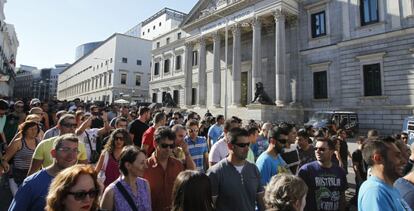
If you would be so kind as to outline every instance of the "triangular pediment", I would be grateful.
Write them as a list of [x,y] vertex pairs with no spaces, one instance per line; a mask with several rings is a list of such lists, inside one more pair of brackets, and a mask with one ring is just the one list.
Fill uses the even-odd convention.
[[231,4],[241,0],[199,0],[189,13],[181,25],[184,26],[189,24],[199,19],[207,16],[214,12]]

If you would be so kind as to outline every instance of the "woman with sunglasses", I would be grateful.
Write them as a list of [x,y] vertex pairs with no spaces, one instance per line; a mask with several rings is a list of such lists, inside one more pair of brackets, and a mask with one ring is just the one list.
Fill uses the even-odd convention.
[[149,211],[151,210],[151,200],[150,187],[148,181],[142,178],[144,172],[147,167],[146,162],[146,155],[145,151],[139,149],[135,146],[128,146],[123,149],[119,161],[119,169],[121,172],[121,176],[106,188],[100,203],[102,209],[110,211],[113,210],[121,210],[126,211],[130,210]]
[[95,168],[96,172],[100,172],[100,181],[101,179],[106,187],[114,181],[120,176],[119,168],[119,164],[118,164],[122,150],[125,146],[132,145],[132,142],[129,135],[127,130],[123,129],[116,129],[111,133],[109,138],[102,152]]
[[35,148],[40,141],[37,136],[40,131],[40,128],[37,122],[31,121],[26,121],[19,126],[20,138],[17,138],[12,141],[6,151],[6,152],[1,161],[2,166],[4,166],[4,170],[6,173],[9,169],[8,161],[14,158],[13,163],[12,179],[10,179],[12,192],[14,196],[17,190],[17,186],[20,186],[27,175]]
[[92,166],[83,164],[79,164],[65,169],[56,176],[50,186],[47,198],[46,211],[60,211],[64,210],[69,211],[80,211],[78,210],[87,211],[94,211],[99,210],[99,205],[98,200],[100,191],[97,179],[97,175]]

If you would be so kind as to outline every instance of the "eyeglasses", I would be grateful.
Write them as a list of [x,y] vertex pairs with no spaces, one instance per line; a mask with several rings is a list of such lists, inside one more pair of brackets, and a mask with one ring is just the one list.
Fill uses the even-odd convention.
[[87,192],[85,191],[73,192],[68,192],[69,195],[73,195],[75,200],[79,201],[84,200],[85,200],[86,196],[89,196],[89,198],[93,198],[97,197],[99,193],[99,189],[93,189]]
[[189,129],[190,134],[191,133],[200,131],[197,129]]
[[247,147],[251,144],[249,143],[236,143],[232,144],[235,145],[241,148],[243,148],[247,146]]
[[315,151],[319,151],[323,152],[327,150],[326,148],[320,147],[315,147],[314,149]]
[[286,139],[278,139],[276,140],[282,144],[285,144],[289,141]]
[[175,144],[167,144],[163,143],[159,145],[162,147],[160,148],[164,148],[164,149],[169,147],[170,149],[174,149],[175,148]]
[[65,123],[61,125],[67,128],[76,128],[77,126],[76,122],[75,124]]
[[119,137],[120,136],[116,137],[115,136],[115,140],[124,140],[124,137],[123,136]]
[[65,153],[69,153],[70,152],[75,154],[76,152],[76,154],[80,152],[79,151],[76,147],[76,149],[72,149],[67,147],[60,147],[62,148],[58,148],[57,150]]

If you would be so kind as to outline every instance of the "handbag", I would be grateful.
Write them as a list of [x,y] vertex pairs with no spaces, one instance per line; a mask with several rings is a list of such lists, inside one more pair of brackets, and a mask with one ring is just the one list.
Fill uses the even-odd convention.
[[96,150],[93,150],[92,147],[90,139],[88,134],[85,130],[85,132],[88,142],[91,153],[90,160],[91,163],[96,163],[99,159],[99,155]]
[[138,211],[138,209],[130,194],[129,194],[123,186],[119,180],[116,184],[116,186],[120,191],[123,196],[126,200],[133,211]]
[[106,178],[106,177],[105,173],[109,158],[109,153],[106,151],[104,151],[105,155],[104,153],[104,161],[100,171],[99,172],[97,177],[99,178],[97,179],[103,183],[105,182]]

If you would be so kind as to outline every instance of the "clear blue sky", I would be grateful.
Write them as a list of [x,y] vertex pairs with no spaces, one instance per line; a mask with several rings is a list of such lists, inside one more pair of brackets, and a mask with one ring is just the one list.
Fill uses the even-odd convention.
[[88,42],[104,40],[115,32],[123,33],[137,24],[153,15],[164,7],[168,7],[185,13],[189,12],[198,0],[8,0],[4,10],[7,23],[14,24],[20,45],[18,49],[16,62],[18,67],[20,64],[34,66],[41,68],[52,67],[56,64],[69,63],[74,62],[75,50],[77,46]]

